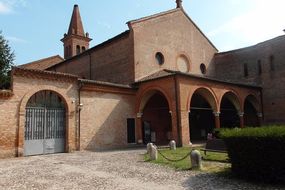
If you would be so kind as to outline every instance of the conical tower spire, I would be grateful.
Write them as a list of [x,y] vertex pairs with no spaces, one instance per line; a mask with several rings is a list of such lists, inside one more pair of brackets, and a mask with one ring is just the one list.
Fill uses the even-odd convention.
[[78,5],[74,5],[73,11],[71,19],[69,26],[68,33],[64,33],[64,38],[60,40],[64,43],[64,58],[67,59],[83,52],[88,49],[89,49],[89,43],[92,39],[89,38],[89,34],[87,33],[85,34],[82,22]]
[[74,7],[70,23],[68,33],[68,35],[72,35],[72,34],[81,36],[85,36],[82,22],[79,9],[78,5],[74,5]]

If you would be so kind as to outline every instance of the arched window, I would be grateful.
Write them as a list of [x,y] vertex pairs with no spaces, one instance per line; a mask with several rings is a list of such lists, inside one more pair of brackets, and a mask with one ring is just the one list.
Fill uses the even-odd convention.
[[80,54],[80,46],[78,44],[76,47],[76,55]]
[[65,48],[64,57],[68,57],[68,53],[69,49],[67,45]]
[[248,77],[248,66],[245,62],[244,67],[244,77]]
[[164,63],[164,57],[162,53],[161,52],[157,52],[155,56],[157,64],[159,65],[163,65]]
[[275,69],[274,61],[274,57],[272,54],[269,59],[270,63],[270,71],[274,71]]
[[83,53],[86,49],[83,45],[82,47],[82,51]]
[[200,65],[200,70],[202,74],[206,74],[206,67],[204,63],[203,63],[201,64]]
[[71,50],[72,52],[71,47],[69,44],[68,49],[67,55],[69,58],[72,54]]
[[261,75],[262,73],[262,69],[261,60],[258,60],[257,64],[258,70],[258,75]]

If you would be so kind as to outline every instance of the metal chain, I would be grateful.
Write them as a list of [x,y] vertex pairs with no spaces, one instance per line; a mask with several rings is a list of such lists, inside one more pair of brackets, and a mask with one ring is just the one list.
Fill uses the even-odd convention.
[[171,159],[168,158],[164,155],[157,149],[158,153],[165,159],[171,162],[177,162],[181,161],[185,159],[189,156],[190,156],[190,155],[192,151],[192,149],[188,154],[187,152],[187,156],[186,154],[183,158],[177,160]]

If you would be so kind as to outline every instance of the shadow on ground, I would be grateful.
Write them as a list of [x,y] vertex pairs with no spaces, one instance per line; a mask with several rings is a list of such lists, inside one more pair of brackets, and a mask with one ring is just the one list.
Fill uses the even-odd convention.
[[242,180],[238,179],[231,175],[229,171],[225,171],[227,172],[209,173],[201,173],[190,177],[183,183],[183,187],[190,190],[283,190],[285,189],[285,185],[272,185],[260,183],[250,183],[244,180]]

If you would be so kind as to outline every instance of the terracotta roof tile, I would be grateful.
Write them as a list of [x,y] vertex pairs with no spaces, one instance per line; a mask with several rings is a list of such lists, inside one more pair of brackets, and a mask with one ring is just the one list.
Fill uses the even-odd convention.
[[114,87],[125,88],[129,88],[129,89],[133,88],[132,86],[128,85],[121,84],[115,83],[106,82],[102,81],[92,80],[83,79],[79,79],[80,82],[90,84],[101,85]]
[[241,86],[245,87],[258,88],[262,88],[262,87],[255,84],[250,84],[240,83],[229,81],[221,80],[214,78],[213,78],[206,76],[202,76],[188,73],[184,73],[179,71],[175,71],[166,69],[164,69],[139,80],[133,84],[137,84],[150,81],[155,80],[162,78],[164,78],[170,76],[178,75],[187,77],[192,78],[204,80],[220,83],[228,84],[233,85]]
[[57,55],[55,56],[54,56],[42,59],[32,62],[18,66],[21,68],[37,70],[46,70],[46,69],[63,61],[65,60],[61,57],[62,56]]

